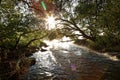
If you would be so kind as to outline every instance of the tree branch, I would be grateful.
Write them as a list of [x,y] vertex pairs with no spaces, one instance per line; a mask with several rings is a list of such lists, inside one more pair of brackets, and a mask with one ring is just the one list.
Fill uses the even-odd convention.
[[86,33],[85,35],[85,32],[78,27],[74,19],[72,18],[71,17],[71,21],[70,21],[63,19],[59,19],[65,22],[69,23],[75,27],[75,30],[78,30],[82,35],[84,37],[93,41],[94,41],[94,38],[90,36],[89,37]]
[[24,47],[28,47],[31,43],[37,40],[42,39],[48,35],[48,34],[45,35],[39,38],[35,38],[29,41]]

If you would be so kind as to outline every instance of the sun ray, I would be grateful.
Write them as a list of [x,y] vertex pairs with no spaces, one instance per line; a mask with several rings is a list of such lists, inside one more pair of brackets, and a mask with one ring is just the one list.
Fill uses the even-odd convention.
[[56,24],[55,17],[52,16],[48,16],[46,19],[47,28],[50,30],[50,29],[54,29]]

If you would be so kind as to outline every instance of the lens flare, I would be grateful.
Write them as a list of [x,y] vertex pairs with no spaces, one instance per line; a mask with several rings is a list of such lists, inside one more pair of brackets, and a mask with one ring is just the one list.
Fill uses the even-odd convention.
[[46,10],[46,6],[43,0],[41,3],[41,4],[44,10]]

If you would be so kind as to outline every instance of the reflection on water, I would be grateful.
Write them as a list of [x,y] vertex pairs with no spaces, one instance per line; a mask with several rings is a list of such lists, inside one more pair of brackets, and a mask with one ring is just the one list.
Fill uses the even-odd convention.
[[74,42],[62,42],[59,40],[47,41],[48,40],[44,41],[50,46],[47,48],[58,49],[69,49],[71,44]]
[[112,56],[107,53],[104,53],[103,55],[114,61],[118,61],[120,60],[116,57],[118,56]]
[[28,75],[28,80],[120,80],[119,73],[120,75],[120,62],[118,61],[114,61],[103,55],[99,55],[98,53],[95,53],[88,49],[75,45],[71,42],[62,42],[58,40],[54,40],[50,42],[49,41],[45,41],[47,42],[49,46],[47,49],[48,51],[43,52],[39,51],[35,53],[30,57],[35,57],[37,62],[36,63],[35,65],[30,68],[30,71]]

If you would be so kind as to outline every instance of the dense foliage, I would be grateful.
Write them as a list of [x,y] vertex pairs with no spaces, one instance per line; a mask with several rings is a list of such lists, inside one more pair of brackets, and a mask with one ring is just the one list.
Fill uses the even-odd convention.
[[[113,51],[111,50],[119,51],[120,43],[119,44],[120,38],[120,24],[119,19],[120,21],[120,14],[119,16],[120,10],[120,5],[119,7],[120,1],[118,0],[63,0],[54,1],[58,4],[55,4],[59,7],[58,10],[62,13],[61,18],[62,24],[64,24],[64,29],[69,32],[73,35],[77,37],[78,40],[79,39],[81,35],[83,38],[91,41],[94,42],[95,47],[98,47],[100,49],[109,50]],[[79,34],[77,33],[76,35],[77,30],[79,33]],[[69,36],[71,36],[70,34]],[[77,39],[77,43],[78,41]],[[114,49],[113,47],[114,45]],[[66,34],[67,36],[67,33]]]
[[[0,80],[8,80],[10,77],[11,79],[9,80],[13,80],[12,77],[14,77],[15,79],[15,80],[19,80],[20,79],[16,79],[19,77],[18,75],[22,73],[25,73],[28,68],[31,64],[31,59],[25,58],[35,51],[36,47],[39,47],[40,43],[41,43],[43,38],[47,36],[47,33],[44,26],[44,22],[40,19],[37,18],[34,14],[34,13],[29,6],[25,3],[19,0],[0,0],[0,35]],[[3,68],[6,67],[6,69]],[[8,75],[8,77],[5,76]],[[19,67],[22,66],[21,68]],[[17,78],[15,78],[16,76]]]
[[[29,10],[28,6],[23,3],[24,2],[19,2],[18,4],[14,4],[17,2],[9,0],[6,1],[2,0],[0,7],[0,14],[1,18],[0,25],[0,48],[3,49],[3,48],[13,50],[11,49],[15,49],[19,46],[26,46],[26,47],[32,43],[33,41],[41,39],[45,37],[46,33],[44,33],[45,30],[44,25],[41,25],[39,24],[43,22],[41,21],[35,17],[34,16],[32,12],[32,11]],[[21,5],[22,3],[22,7]],[[12,4],[9,4],[10,3]]]

